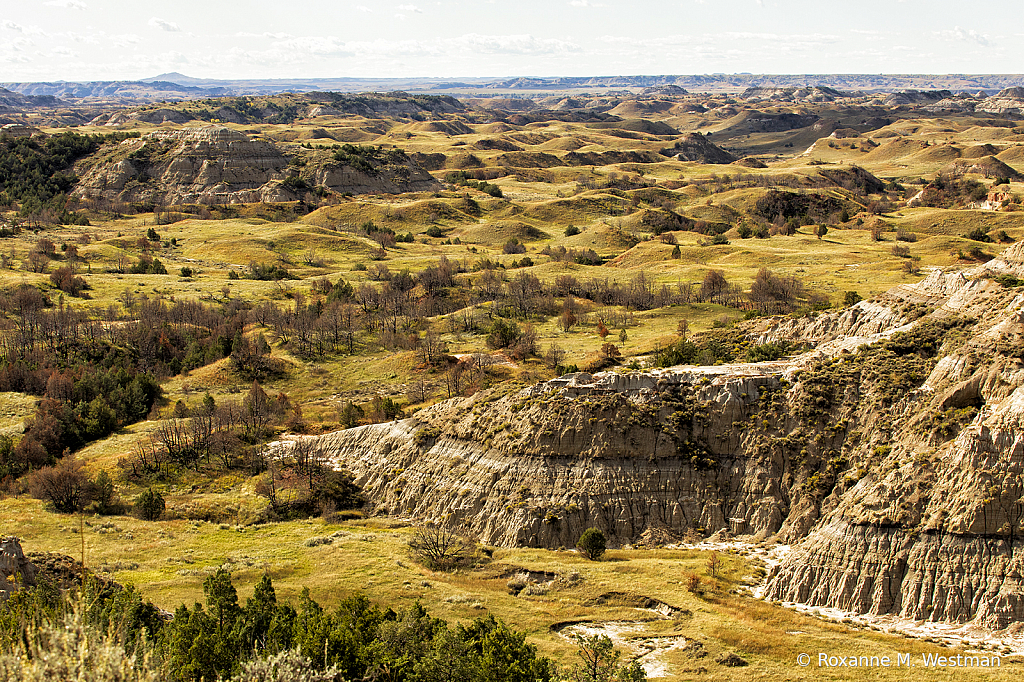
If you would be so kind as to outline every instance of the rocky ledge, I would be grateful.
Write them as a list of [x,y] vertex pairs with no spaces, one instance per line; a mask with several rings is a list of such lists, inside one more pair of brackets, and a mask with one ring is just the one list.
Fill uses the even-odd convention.
[[324,164],[306,177],[298,167],[289,165],[290,159],[272,142],[250,138],[239,131],[222,126],[200,126],[151,133],[141,138],[127,140],[104,149],[78,164],[77,173],[81,178],[73,192],[82,197],[173,206],[183,204],[218,204],[291,201],[301,198],[309,188],[317,186],[340,193],[394,193],[437,189],[440,185],[427,173],[404,155],[401,163],[383,164],[368,159],[354,167],[343,162]]

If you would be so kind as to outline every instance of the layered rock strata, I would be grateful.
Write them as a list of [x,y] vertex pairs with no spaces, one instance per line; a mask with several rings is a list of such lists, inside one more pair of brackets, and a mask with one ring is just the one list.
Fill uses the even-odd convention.
[[357,168],[341,163],[322,165],[307,178],[300,176],[300,169],[289,165],[289,158],[271,142],[250,138],[243,133],[221,126],[202,126],[155,132],[138,139],[128,139],[83,161],[77,169],[81,177],[74,194],[82,197],[170,205],[193,204],[218,204],[292,201],[300,198],[308,188],[317,186],[341,193],[394,193],[434,189],[440,186],[429,174],[410,160],[400,164],[374,164],[371,159]]

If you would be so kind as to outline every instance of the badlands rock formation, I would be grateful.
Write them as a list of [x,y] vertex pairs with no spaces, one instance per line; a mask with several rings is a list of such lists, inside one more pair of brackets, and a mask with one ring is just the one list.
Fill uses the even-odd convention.
[[985,99],[976,106],[976,111],[998,115],[1020,115],[1024,110],[1024,88],[1018,87],[1011,87],[1003,90],[994,96]]
[[769,577],[767,597],[874,613],[956,622],[974,619],[996,627],[1024,617],[1024,544],[1024,290],[991,279],[1000,273],[1024,278],[1024,242],[971,272],[935,272],[923,281],[841,311],[750,328],[758,341],[801,340],[815,347],[799,357],[771,363],[569,376],[505,394],[492,391],[442,403],[405,420],[351,429],[314,439],[338,464],[348,467],[380,510],[459,528],[485,542],[499,545],[572,546],[585,527],[600,527],[615,545],[639,542],[649,530],[664,534],[729,532],[794,543],[794,551]]
[[[301,197],[303,184],[286,182],[289,177],[299,175],[299,169],[289,166],[289,159],[272,142],[251,139],[244,134],[222,126],[202,126],[155,132],[138,139],[128,139],[85,160],[77,169],[81,179],[74,192],[79,196],[158,204],[217,204],[291,201]],[[322,186],[341,193],[395,193],[435,189],[439,185],[431,176],[406,158],[403,163],[376,164],[371,160],[356,169],[342,162],[322,164],[303,181],[306,186]]]

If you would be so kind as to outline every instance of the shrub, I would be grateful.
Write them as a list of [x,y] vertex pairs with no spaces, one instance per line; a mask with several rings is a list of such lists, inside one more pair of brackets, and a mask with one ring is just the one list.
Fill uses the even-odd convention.
[[157,665],[151,662],[148,650],[132,654],[127,651],[122,635],[111,625],[109,632],[90,625],[85,614],[77,609],[60,620],[27,623],[22,636],[17,639],[11,648],[0,651],[0,679],[23,682],[51,682],[74,679],[80,682],[156,682],[161,679]]
[[517,342],[522,336],[522,331],[516,323],[499,317],[493,322],[490,332],[486,338],[486,343],[488,348],[495,349],[506,348],[511,346]]
[[606,550],[606,538],[603,532],[595,528],[589,528],[583,532],[578,541],[576,546],[579,551],[589,559],[594,561],[599,560]]
[[526,252],[526,247],[515,238],[511,238],[503,245],[503,254],[521,254]]
[[580,230],[578,227],[570,225],[571,226],[567,227],[564,233],[566,237],[574,236],[580,234]]
[[444,236],[444,234],[440,227],[433,225],[428,228],[426,232],[427,236],[434,238],[440,238]]
[[92,487],[80,461],[68,454],[55,466],[42,468],[29,475],[28,486],[32,495],[51,504],[58,513],[74,513],[86,505],[90,498]]
[[686,590],[693,594],[699,594],[703,593],[702,580],[695,572],[689,572],[686,576]]
[[80,296],[82,291],[88,288],[88,284],[82,277],[74,275],[73,270],[67,266],[61,266],[50,275],[50,280],[53,285],[62,291],[72,296]]
[[191,278],[194,274],[193,268],[187,267],[182,267],[180,270],[180,276],[183,278]]
[[967,239],[974,241],[985,242],[987,243],[992,241],[992,240],[984,229],[980,227],[975,227],[963,236]]
[[112,481],[106,470],[102,470],[98,475],[91,485],[93,503],[95,507],[96,512],[100,514],[119,514],[121,510],[116,498],[116,492]]
[[166,268],[159,259],[146,255],[142,255],[137,263],[132,266],[129,271],[130,274],[167,274]]
[[163,496],[157,491],[149,488],[136,498],[133,508],[134,515],[143,520],[154,521],[160,518],[165,508],[165,502]]
[[264,658],[255,658],[242,664],[240,672],[231,678],[231,682],[333,682],[342,679],[343,671],[333,665],[324,670],[318,670],[311,660],[302,654],[301,649],[286,650]]

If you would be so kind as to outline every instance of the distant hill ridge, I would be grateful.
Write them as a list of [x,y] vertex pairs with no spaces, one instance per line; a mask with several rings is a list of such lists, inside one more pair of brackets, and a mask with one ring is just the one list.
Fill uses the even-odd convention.
[[498,79],[472,78],[457,79],[417,78],[206,79],[173,72],[132,81],[44,82],[16,82],[0,83],[0,87],[25,95],[81,99],[117,98],[143,100],[175,98],[179,99],[229,95],[270,94],[317,91],[354,92],[407,90],[424,91],[480,91],[497,90],[530,93],[549,91],[677,88],[681,90],[739,92],[753,88],[773,90],[784,89],[816,89],[820,95],[832,96],[851,91],[892,93],[903,90],[948,90],[952,92],[971,92],[986,91],[991,94],[1011,88],[1024,88],[1024,74],[787,74],[719,74],[569,77],[518,77]]

